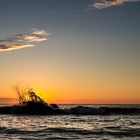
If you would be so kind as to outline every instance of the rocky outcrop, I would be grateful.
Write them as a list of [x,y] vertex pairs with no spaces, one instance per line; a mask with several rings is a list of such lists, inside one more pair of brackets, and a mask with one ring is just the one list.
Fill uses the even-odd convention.
[[22,114],[37,115],[46,115],[55,114],[59,114],[63,113],[63,110],[54,107],[44,103],[38,102],[28,101],[30,102],[28,102],[22,106],[16,105],[17,106],[12,106],[11,109],[11,114]]
[[140,115],[140,108],[128,108],[110,107],[106,107],[94,108],[90,107],[78,106],[73,108],[67,109],[63,109],[59,108],[59,106],[55,104],[51,104],[51,105],[40,102],[36,102],[30,101],[23,105],[18,105],[10,106],[0,107],[0,114],[14,114],[21,115],[19,114],[34,115],[121,115],[119,114],[126,115]]
[[90,107],[79,106],[72,108],[68,109],[64,109],[67,114],[82,115],[118,115],[122,114],[123,115],[140,115],[140,108],[129,108],[113,107],[102,107],[96,108]]

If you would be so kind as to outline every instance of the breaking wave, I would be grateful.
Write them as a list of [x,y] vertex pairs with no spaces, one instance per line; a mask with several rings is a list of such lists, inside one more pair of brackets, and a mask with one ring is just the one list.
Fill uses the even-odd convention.
[[134,128],[124,129],[120,129],[120,127],[106,127],[103,129],[104,128],[95,131],[78,129],[74,128],[48,128],[36,131],[25,130],[15,129],[17,128],[12,128],[0,127],[0,134],[11,134],[15,135],[13,134],[22,135],[39,135],[45,133],[43,134],[47,136],[50,132],[50,134],[55,133],[73,134],[82,135],[94,135],[92,136],[97,135],[101,136],[104,135],[109,135],[118,137],[121,136],[133,137],[135,136],[140,137],[140,128]]

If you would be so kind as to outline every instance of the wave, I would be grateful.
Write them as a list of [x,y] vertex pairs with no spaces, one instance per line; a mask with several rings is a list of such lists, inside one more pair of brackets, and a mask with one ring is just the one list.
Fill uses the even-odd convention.
[[73,128],[49,128],[33,131],[25,130],[21,130],[16,128],[12,128],[0,127],[0,134],[8,134],[12,135],[10,134],[16,135],[14,134],[19,135],[28,135],[41,136],[39,135],[50,136],[47,134],[61,133],[62,135],[62,133],[66,135],[66,134],[68,135],[72,135],[70,134],[75,135],[73,134],[78,135],[83,135],[98,136],[102,136],[106,135],[107,136],[124,137],[140,137],[140,128],[134,128],[124,129],[120,129],[120,127],[106,127],[103,129],[94,130],[90,131],[92,130],[88,130]]

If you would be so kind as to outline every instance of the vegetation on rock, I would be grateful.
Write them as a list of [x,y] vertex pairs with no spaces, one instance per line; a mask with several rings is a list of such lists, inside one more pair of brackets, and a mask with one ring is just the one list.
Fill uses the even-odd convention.
[[16,85],[15,89],[17,93],[18,97],[19,105],[23,105],[29,102],[42,103],[46,104],[44,100],[39,97],[33,90],[32,88],[23,88],[25,89],[20,88],[17,86]]

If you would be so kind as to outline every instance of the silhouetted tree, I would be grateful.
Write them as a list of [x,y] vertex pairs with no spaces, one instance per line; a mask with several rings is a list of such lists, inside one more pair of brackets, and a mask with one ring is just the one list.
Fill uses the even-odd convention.
[[28,102],[31,101],[36,103],[40,102],[38,103],[44,103],[46,102],[37,95],[36,95],[35,91],[34,93],[32,88],[20,88],[19,86],[15,86],[15,89],[17,93],[19,102],[19,105],[23,105]]

